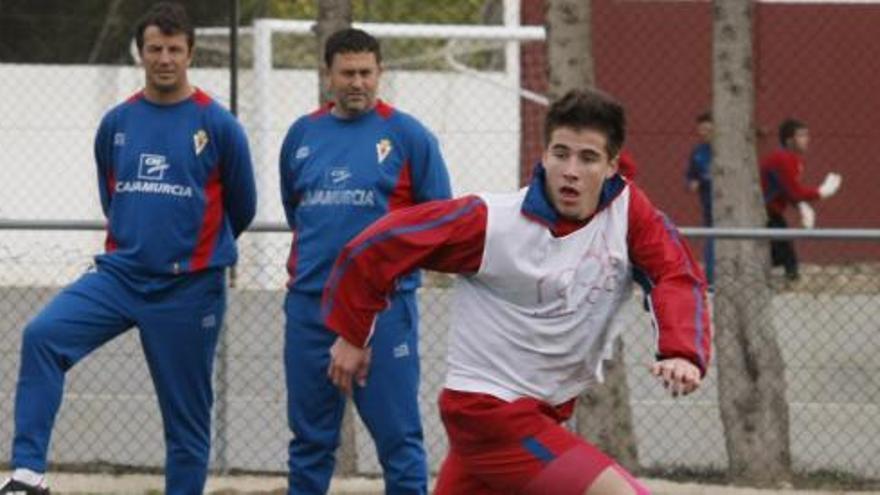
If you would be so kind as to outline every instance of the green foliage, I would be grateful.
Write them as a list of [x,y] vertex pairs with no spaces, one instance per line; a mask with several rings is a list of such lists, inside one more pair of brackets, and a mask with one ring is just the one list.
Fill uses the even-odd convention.
[[[132,64],[129,50],[134,23],[156,0],[124,0],[117,2],[105,0],[4,0],[0,12],[0,62],[77,64],[86,63],[115,64]],[[498,23],[500,0],[353,0],[353,17],[356,22],[441,23]],[[257,18],[313,19],[317,17],[318,0],[239,0],[241,25],[248,26]],[[285,67],[314,67],[318,64],[313,39],[279,36],[276,41],[275,65]],[[196,26],[225,26],[229,24],[232,0],[186,0],[186,7]],[[429,58],[444,47],[440,41],[388,41],[385,48],[388,60],[413,60]],[[228,63],[228,40],[224,37],[199,38],[195,64],[215,66]],[[242,36],[242,63],[246,66],[250,40]],[[443,64],[437,62],[419,63],[415,67],[435,68]]]
[[[467,23],[482,23],[486,5],[495,4],[499,0],[446,0],[442,1],[428,0],[352,0],[353,20],[364,22],[446,23],[458,24]],[[289,19],[316,19],[318,2],[314,0],[241,0],[242,19],[248,23],[255,18],[263,17]]]
[[[465,24],[477,24],[498,23],[501,0],[448,0],[443,2],[423,0],[354,0],[352,4],[354,22]],[[447,66],[443,56],[448,47],[446,40],[383,40],[382,45],[385,67],[391,69],[432,70],[444,70]],[[311,68],[319,65],[314,39],[299,36],[277,35],[273,39],[273,63],[275,67],[296,68]],[[253,18],[264,17],[294,19],[313,19],[317,17],[317,2],[297,0],[291,1],[244,0],[242,4],[243,20],[246,16],[249,23]],[[475,48],[471,46],[463,50],[476,52],[462,55],[459,59],[474,67],[497,66],[497,51],[499,44]]]

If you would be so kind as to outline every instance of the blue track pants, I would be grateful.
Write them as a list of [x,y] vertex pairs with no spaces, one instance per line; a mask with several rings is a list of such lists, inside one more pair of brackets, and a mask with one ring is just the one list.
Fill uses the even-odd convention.
[[89,353],[136,325],[155,387],[163,421],[166,446],[166,494],[201,495],[205,483],[210,449],[210,424],[212,401],[212,370],[215,351],[225,309],[224,273],[221,269],[182,277],[158,291],[138,292],[111,272],[100,270],[88,273],[62,291],[29,323],[24,331],[21,349],[21,364],[15,403],[15,430],[12,454],[13,467],[45,472],[50,435],[61,403],[66,372]]
[[[405,291],[394,295],[388,309],[379,315],[371,344],[372,356],[366,387],[356,389],[353,396],[358,413],[372,436],[383,471],[387,494],[423,494],[427,492],[427,470],[418,402],[419,368],[417,328],[418,316],[414,291]],[[288,397],[288,422],[294,436],[289,446],[289,494],[326,494],[334,468],[346,398],[333,385],[328,378],[329,350],[337,336],[323,325],[320,319],[320,296],[290,291],[286,299],[285,365]]]

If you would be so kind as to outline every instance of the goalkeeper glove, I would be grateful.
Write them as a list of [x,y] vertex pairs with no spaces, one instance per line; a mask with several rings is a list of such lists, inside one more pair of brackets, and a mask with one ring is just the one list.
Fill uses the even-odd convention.
[[802,226],[807,229],[812,229],[815,225],[815,213],[812,207],[806,202],[799,202],[798,207]]
[[831,172],[827,174],[818,189],[820,198],[825,199],[835,194],[838,190],[842,182],[842,178],[839,174]]

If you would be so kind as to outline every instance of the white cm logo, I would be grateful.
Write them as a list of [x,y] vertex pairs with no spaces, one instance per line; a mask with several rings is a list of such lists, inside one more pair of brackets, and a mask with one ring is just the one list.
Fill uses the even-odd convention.
[[145,180],[158,181],[163,180],[165,171],[171,166],[166,160],[166,157],[162,155],[148,154],[141,154],[139,159],[138,178]]

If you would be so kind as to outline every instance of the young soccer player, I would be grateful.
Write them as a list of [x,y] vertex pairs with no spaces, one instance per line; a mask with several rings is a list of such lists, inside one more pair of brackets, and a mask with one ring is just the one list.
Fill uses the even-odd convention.
[[[820,186],[810,187],[800,183],[804,167],[803,157],[809,146],[809,128],[802,122],[791,118],[783,121],[779,127],[779,140],[781,147],[763,158],[760,163],[761,181],[768,218],[767,227],[774,228],[787,228],[788,224],[784,216],[789,205],[796,205],[800,213],[802,225],[806,228],[813,228],[815,220],[815,214],[809,202],[833,196],[839,188],[843,178],[837,173],[828,173]],[[785,239],[770,241],[772,266],[783,266],[787,279],[794,281],[799,278],[799,267],[793,241]]]
[[370,345],[383,331],[373,324],[400,276],[416,267],[460,274],[455,285],[446,382],[438,403],[450,444],[436,487],[437,494],[645,494],[647,489],[605,454],[559,425],[572,414],[575,398],[602,377],[602,358],[608,355],[615,337],[608,322],[626,297],[634,272],[646,283],[657,332],[657,360],[651,370],[674,395],[689,394],[699,386],[709,363],[711,334],[704,277],[674,226],[653,205],[639,188],[618,174],[617,159],[625,138],[624,108],[609,97],[594,91],[572,90],[550,107],[545,124],[545,152],[529,186],[516,193],[475,195],[424,204],[388,214],[348,243],[337,260],[324,292],[323,309],[327,326],[338,333],[327,374],[343,392],[369,383]]

